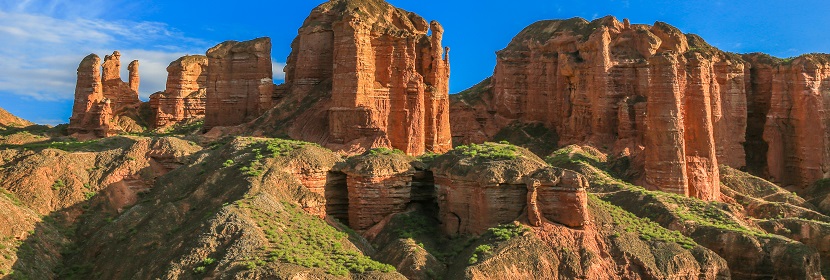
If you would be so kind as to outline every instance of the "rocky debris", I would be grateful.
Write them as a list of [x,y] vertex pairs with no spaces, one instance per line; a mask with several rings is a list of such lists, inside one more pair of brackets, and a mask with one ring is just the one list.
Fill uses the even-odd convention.
[[384,1],[337,0],[327,2],[315,8],[300,29],[297,37],[292,44],[292,52],[287,61],[285,84],[279,87],[276,108],[264,116],[264,125],[260,124],[251,129],[274,134],[285,133],[293,138],[319,143],[334,150],[357,154],[375,147],[397,148],[412,156],[430,152],[441,153],[451,149],[448,90],[449,64],[448,51],[441,46],[443,28],[435,21],[429,23],[418,15],[394,7]]
[[149,105],[153,113],[152,120],[148,123],[157,128],[164,127],[193,120],[204,117],[205,112],[207,81],[207,69],[208,61],[207,57],[198,55],[183,56],[172,63],[167,67],[168,77],[165,91],[155,93],[150,96]]
[[526,149],[503,144],[486,143],[482,145],[465,146],[460,147],[436,158],[431,168],[434,174],[439,208],[440,212],[438,216],[442,223],[444,232],[451,235],[464,234],[481,234],[491,227],[518,220],[525,212],[532,225],[541,225],[543,221],[550,221],[574,227],[582,227],[588,219],[586,194],[587,180],[577,173],[548,167],[545,162]]
[[204,131],[217,126],[233,126],[245,123],[261,116],[263,112],[271,108],[271,99],[274,92],[273,73],[271,59],[271,43],[270,38],[265,37],[243,42],[227,41],[210,48],[207,52],[207,81]]
[[804,189],[817,180],[830,177],[830,112],[830,94],[830,55],[812,54],[804,55],[788,61],[778,60],[762,54],[750,54],[743,57],[750,62],[752,75],[749,96],[753,97],[751,116],[755,122],[747,133],[757,138],[748,152],[754,153],[759,165],[755,169],[774,182],[791,189]]

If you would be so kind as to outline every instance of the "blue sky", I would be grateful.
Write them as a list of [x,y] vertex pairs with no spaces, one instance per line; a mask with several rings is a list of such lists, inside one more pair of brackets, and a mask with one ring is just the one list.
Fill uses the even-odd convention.
[[[280,80],[282,64],[290,52],[290,44],[308,13],[324,0],[237,1],[85,0],[0,0],[0,106],[19,116],[40,123],[55,124],[67,122],[71,112],[77,64],[89,53],[108,54],[115,50],[121,51],[123,65],[136,58],[141,61],[141,97],[145,100],[151,93],[164,89],[167,64],[184,54],[203,54],[207,48],[226,40],[246,40],[263,36],[272,37],[275,79]],[[451,92],[461,91],[491,75],[495,64],[495,52],[506,46],[512,37],[528,25],[538,20],[582,17],[590,20],[607,15],[630,19],[632,23],[652,23],[659,20],[673,25],[685,32],[699,34],[711,44],[724,50],[735,52],[765,52],[783,58],[811,52],[829,52],[830,1],[661,1],[610,0],[588,1],[524,0],[502,1],[456,1],[390,0],[391,4],[417,13],[429,20],[438,20],[445,28],[444,44],[451,47]]]

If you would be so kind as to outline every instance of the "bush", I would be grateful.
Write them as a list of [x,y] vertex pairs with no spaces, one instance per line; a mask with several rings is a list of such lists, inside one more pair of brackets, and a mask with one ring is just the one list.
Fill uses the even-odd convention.
[[455,149],[464,155],[479,159],[490,160],[510,160],[515,159],[519,156],[517,155],[518,147],[507,144],[499,144],[490,142],[486,142],[483,144],[462,145],[455,148]]
[[223,167],[229,167],[234,165],[235,163],[234,161],[229,159],[230,160],[226,160],[223,164]]
[[489,229],[488,231],[493,234],[495,238],[501,241],[506,241],[511,239],[522,234],[528,230],[527,228],[521,225],[515,224],[505,224]]
[[53,183],[52,188],[54,190],[58,190],[67,186],[65,184],[62,180],[57,180]]

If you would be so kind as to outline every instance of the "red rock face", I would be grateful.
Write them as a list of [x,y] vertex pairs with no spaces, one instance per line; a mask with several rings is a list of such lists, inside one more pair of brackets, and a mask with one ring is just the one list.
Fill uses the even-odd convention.
[[565,225],[569,227],[576,228],[584,226],[590,219],[588,211],[588,199],[586,190],[589,184],[586,178],[577,172],[555,168],[547,168],[536,172],[525,182],[528,189],[527,210],[529,220],[533,221],[532,217],[538,217],[535,226],[540,226],[542,221],[546,220]]
[[274,85],[272,79],[271,46],[270,38],[266,37],[244,42],[228,41],[207,50],[208,65],[207,69],[206,110],[204,129],[208,130],[216,126],[234,126],[248,122],[262,115],[262,113],[271,108],[271,99],[274,92]]
[[443,175],[436,175],[435,180],[439,210],[439,218],[442,222],[444,232],[451,235],[464,234],[482,234],[490,228],[517,220],[522,213],[526,213],[531,224],[538,227],[547,221],[558,223],[571,227],[582,227],[589,219],[587,207],[587,179],[575,172],[554,168],[540,170],[525,180],[526,184],[484,184]]
[[718,198],[717,164],[726,163],[740,168],[746,166],[744,150],[747,113],[745,92],[747,69],[742,59],[716,50],[694,35],[685,35],[673,27],[659,22],[652,26],[621,23],[610,16],[589,23],[581,19],[538,22],[525,29],[497,56],[497,65],[491,80],[457,97],[453,104],[453,138],[459,143],[471,143],[489,139],[513,123],[539,123],[556,132],[559,145],[586,144],[645,161],[634,165],[644,166],[643,178],[635,180],[649,187],[711,200]]
[[185,56],[173,62],[167,67],[168,75],[167,83],[165,91],[156,93],[150,96],[150,106],[154,114],[153,119],[150,123],[155,127],[163,127],[199,118],[205,115],[206,92],[207,82],[207,69],[208,59],[204,56]]
[[830,115],[828,115],[830,104],[830,57],[819,55],[807,55],[799,57],[788,63],[770,60],[759,53],[745,56],[752,64],[752,94],[754,103],[751,109],[755,115],[756,121],[760,121],[759,114],[766,114],[765,125],[755,124],[750,131],[755,137],[762,136],[763,142],[753,147],[761,156],[766,152],[765,165],[757,166],[770,180],[786,187],[801,188],[807,187],[816,180],[830,177]]
[[[428,151],[440,153],[451,149],[448,90],[449,58],[441,43],[443,29],[436,21],[429,24],[422,18],[378,0],[365,1],[340,0],[327,2],[313,10],[294,41],[286,68],[286,82],[278,94],[281,101],[270,118],[271,122],[280,123],[291,137],[319,143],[334,150],[356,153],[375,147],[397,148],[411,155],[418,155]],[[288,124],[283,124],[286,119],[293,120]]]
[[113,109],[117,114],[129,109],[136,109],[141,103],[138,96],[139,79],[138,68],[139,64],[137,60],[130,63],[128,68],[129,72],[129,82],[125,82],[121,79],[120,72],[121,71],[120,52],[114,51],[112,55],[105,56],[104,61],[102,65],[103,69],[102,73],[103,95],[111,101]]
[[105,137],[110,136],[110,120],[112,117],[112,111],[110,107],[110,103],[104,96],[102,91],[100,59],[96,54],[91,54],[82,60],[77,71],[77,79],[73,111],[68,129],[69,134],[90,134],[96,137]]
[[116,51],[111,55],[105,56],[103,65],[97,55],[92,54],[83,59],[79,66],[72,116],[70,118],[69,134],[81,137],[107,137],[115,134],[120,128],[114,124],[113,120],[116,116],[133,113],[141,103],[138,97],[139,78],[138,69],[138,61],[133,61],[128,68],[130,77],[128,84],[122,81],[120,75],[120,53]]
[[391,214],[404,212],[408,204],[411,200],[411,192],[412,172],[398,174],[386,176],[365,177],[352,174],[347,174],[349,212],[349,226],[354,229],[359,230],[365,230],[378,223]]

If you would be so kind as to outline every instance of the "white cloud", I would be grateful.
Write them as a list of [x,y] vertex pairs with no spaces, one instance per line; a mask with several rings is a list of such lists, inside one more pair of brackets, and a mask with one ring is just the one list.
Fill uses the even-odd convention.
[[287,64],[279,62],[273,62],[276,61],[272,58],[273,79],[276,80],[283,80],[285,79],[285,75],[284,68]]
[[[166,67],[170,62],[187,53],[201,53],[206,48],[204,42],[184,36],[162,23],[154,22],[107,21],[85,18],[61,18],[42,14],[28,13],[26,9],[35,9],[29,1],[24,1],[15,7],[6,2],[0,3],[0,26],[0,37],[5,45],[0,49],[0,91],[31,97],[37,100],[73,100],[77,66],[84,57],[93,52],[102,57],[118,49],[122,54],[122,78],[126,80],[126,67],[132,59],[138,59],[141,64],[140,70],[142,79],[141,96],[146,99],[152,92],[163,90],[166,79]],[[48,12],[64,7],[73,6],[64,1],[49,1],[40,7],[39,12]],[[90,9],[91,14],[96,14],[94,9]]]
[[[183,35],[165,23],[100,19],[111,14],[126,13],[132,4],[125,1],[97,0],[78,1],[74,0],[0,0],[0,37],[3,45],[0,49],[0,91],[33,98],[37,101],[73,100],[78,63],[90,53],[97,53],[101,58],[115,50],[119,50],[122,56],[122,80],[128,80],[127,65],[133,60],[140,60],[140,96],[144,101],[154,92],[164,90],[167,76],[166,68],[169,63],[186,54],[202,54],[213,44]],[[284,80],[284,63],[274,62],[274,80]]]

